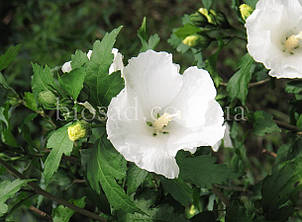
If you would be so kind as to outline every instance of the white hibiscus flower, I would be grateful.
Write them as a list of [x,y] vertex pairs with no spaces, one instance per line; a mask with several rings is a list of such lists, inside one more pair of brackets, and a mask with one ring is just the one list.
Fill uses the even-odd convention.
[[124,74],[126,85],[125,89],[120,92],[118,96],[112,99],[107,114],[108,119],[106,124],[108,138],[119,152],[129,161],[136,163],[139,167],[151,172],[163,175],[168,178],[176,178],[179,173],[179,169],[175,159],[178,150],[182,149],[194,153],[199,146],[212,146],[222,139],[225,131],[223,113],[222,109],[215,99],[216,91],[212,79],[207,71],[193,67],[188,68],[183,75],[179,75],[179,66],[172,63],[172,55],[165,52],[156,52],[151,49],[129,60],[129,64],[124,69]]
[[[122,71],[124,67],[123,62],[123,55],[117,51],[119,50],[115,48],[112,49],[112,53],[114,56],[114,58],[112,63],[109,69],[109,74],[110,74],[119,70],[121,70]],[[63,73],[70,72],[72,69],[71,65],[71,61],[69,61],[64,63],[61,69]],[[89,61],[92,54],[92,50],[89,50],[87,54]]]
[[247,48],[250,54],[256,61],[264,64],[266,68],[270,70],[269,74],[274,77],[281,78],[302,78],[302,17],[302,0],[259,0],[253,13],[247,18],[246,23],[248,42]]

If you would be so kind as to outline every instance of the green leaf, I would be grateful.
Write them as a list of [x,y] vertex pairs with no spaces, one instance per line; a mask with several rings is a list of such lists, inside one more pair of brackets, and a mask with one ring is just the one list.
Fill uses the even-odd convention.
[[296,124],[299,129],[302,129],[302,115],[300,115],[298,119]]
[[201,187],[209,187],[213,184],[221,184],[225,182],[229,179],[235,178],[236,174],[224,164],[215,164],[215,158],[207,155],[192,157],[188,157],[178,161],[179,169],[180,167],[180,172],[179,176],[185,181],[189,182]]
[[[53,222],[68,222],[74,213],[74,211],[67,207],[62,206],[64,205],[59,205],[58,207],[54,209],[53,214]],[[74,200],[68,201],[75,205],[81,208],[84,208],[85,206],[85,201],[86,197],[85,196],[80,199],[76,200]]]
[[205,8],[209,10],[213,3],[213,0],[202,0],[202,2]]
[[1,216],[7,212],[8,208],[7,204],[4,203],[10,198],[14,196],[21,188],[21,187],[25,185],[32,180],[25,180],[17,179],[13,181],[2,181],[0,184],[0,216]]
[[227,92],[228,92],[231,99],[232,100],[236,99],[237,98],[240,100],[243,105],[245,105],[248,92],[248,85],[252,77],[255,67],[253,58],[248,54],[244,55],[246,56],[243,56],[240,62],[239,66],[239,70],[232,76],[227,85]]
[[72,69],[74,69],[81,68],[84,64],[88,62],[89,60],[86,53],[85,53],[80,50],[76,50],[75,54],[71,56],[71,63]]
[[58,129],[52,134],[48,140],[47,144],[47,148],[51,148],[52,149],[46,160],[44,164],[44,168],[43,175],[45,179],[46,183],[48,183],[53,175],[57,170],[59,167],[60,162],[63,154],[68,155],[72,152],[73,145],[73,141],[69,140],[67,129],[68,129],[68,125],[66,125]]
[[278,221],[283,222],[287,221],[288,217],[292,215],[294,211],[294,207],[292,203],[299,199],[298,193],[302,188],[300,183],[302,178],[302,161],[301,157],[294,160],[286,162],[283,166],[278,168],[276,167],[271,175],[266,177],[263,182],[262,189],[262,205],[264,213],[267,219],[271,221]]
[[195,34],[199,32],[200,30],[201,29],[191,24],[185,24],[184,26],[176,29],[173,33],[178,37],[182,39],[186,38],[187,36]]
[[112,49],[115,42],[116,38],[122,27],[118,27],[120,28],[115,29],[110,33],[105,35],[101,42],[98,39],[93,46],[93,50],[90,61],[87,64],[85,83],[86,83],[90,91],[91,102],[95,105],[108,105],[114,95],[115,97],[123,87],[123,79],[116,73],[109,75],[109,68],[112,63],[114,57],[112,53]]
[[110,142],[105,139],[103,139],[98,145],[91,149],[85,150],[85,152],[81,154],[84,155],[84,164],[86,164],[87,177],[88,181],[91,186],[96,192],[100,193],[99,183],[101,185],[108,200],[112,207],[116,210],[120,209],[126,212],[132,213],[137,212],[143,213],[134,203],[125,192],[118,184],[116,180],[120,180],[125,178],[126,174],[126,162],[122,156],[115,151]]
[[19,51],[21,46],[19,45],[15,45],[17,46],[12,46],[8,48],[4,55],[0,56],[0,71],[1,71],[8,67],[11,62],[14,61]]
[[142,169],[141,169],[134,164],[132,165],[131,165],[127,173],[127,180],[126,184],[127,188],[127,193],[130,194],[134,193],[141,184],[142,184],[146,177],[148,173],[148,172]]
[[165,191],[171,194],[173,198],[183,205],[184,207],[188,207],[193,201],[193,191],[191,187],[180,179],[169,180],[165,178],[162,177],[161,179],[161,183]]
[[72,69],[72,71],[68,73],[64,73],[59,80],[59,81],[61,85],[74,100],[77,100],[78,95],[79,95],[81,90],[82,90],[85,77],[85,69],[83,68],[75,68],[77,69]]
[[[4,97],[5,98],[7,97],[2,95],[1,94],[6,94],[8,95],[9,93],[5,91],[10,91],[13,95],[14,97],[18,98],[18,94],[16,92],[13,88],[9,86],[5,78],[1,72],[0,75],[0,88],[1,92],[0,90],[1,93],[0,95]],[[2,87],[5,89],[7,90],[3,90]],[[0,101],[0,106],[1,104],[1,99]],[[5,102],[3,99],[3,103]]]
[[34,94],[29,92],[25,92],[24,95],[24,105],[28,108],[34,111],[37,111],[38,109],[38,105],[35,98]]
[[10,89],[10,88],[7,82],[2,73],[0,73],[0,85],[1,85],[6,89]]
[[18,144],[14,136],[9,128],[8,129],[4,129],[1,133],[3,143],[4,143],[10,146],[14,147],[18,147]]
[[156,47],[159,43],[160,42],[160,38],[158,34],[153,34],[155,35],[151,35],[147,43],[141,50],[142,51],[147,51],[149,49],[155,49]]
[[32,90],[36,97],[37,97],[40,92],[45,91],[51,91],[54,87],[55,89],[54,82],[53,73],[52,73],[50,68],[46,65],[44,68],[41,66],[37,64],[32,64],[33,70],[32,88]]
[[228,207],[227,205],[226,216],[226,221],[231,222],[253,222],[251,215],[250,216],[245,208],[243,203],[242,203],[238,200],[234,200],[233,202],[232,200]]
[[258,1],[259,0],[245,0],[245,3],[249,5],[250,6],[255,9],[256,5]]
[[141,46],[142,44],[140,51],[141,52],[147,51],[149,49],[155,49],[155,48],[158,44],[160,41],[160,37],[156,34],[153,35],[148,38],[147,28],[146,17],[144,17],[143,21],[140,28],[139,28],[137,32],[137,36],[138,36],[141,42]]
[[137,32],[137,35],[142,42],[145,41],[145,43],[148,39],[147,28],[146,17],[144,17],[141,25]]
[[253,115],[253,123],[254,133],[259,136],[263,136],[266,134],[276,132],[281,132],[281,130],[274,121],[272,115],[263,111],[256,111]]
[[302,100],[302,81],[300,80],[293,80],[295,81],[291,81],[286,84],[285,90],[288,94],[289,93],[295,94],[296,99],[298,100]]

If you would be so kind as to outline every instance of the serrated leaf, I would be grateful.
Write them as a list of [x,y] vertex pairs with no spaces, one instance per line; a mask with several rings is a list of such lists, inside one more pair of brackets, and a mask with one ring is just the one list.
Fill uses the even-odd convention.
[[[64,205],[59,205],[58,207],[54,209],[53,214],[53,222],[68,222],[74,213],[74,211],[67,207],[62,206]],[[76,206],[81,207],[79,208],[84,208],[85,206],[85,201],[86,197],[85,196],[77,200],[72,200],[68,202],[70,202]]]
[[72,71],[68,73],[64,73],[59,80],[60,83],[63,89],[65,89],[70,96],[75,100],[77,100],[78,94],[79,96],[81,90],[82,90],[85,77],[86,73],[84,68],[80,67],[81,68],[72,69]]
[[34,111],[37,111],[38,109],[38,105],[35,98],[34,94],[29,92],[25,92],[24,95],[24,105],[28,108]]
[[123,179],[126,174],[126,162],[121,155],[116,152],[110,143],[110,142],[105,139],[103,139],[100,143],[93,148],[85,151],[82,155],[85,155],[84,159],[89,161],[83,161],[86,165],[87,177],[88,181],[91,186],[96,192],[100,193],[100,189],[99,185],[100,183],[108,200],[110,204],[114,209],[118,210],[122,210],[126,212],[132,213],[137,212],[143,213],[134,203],[125,192],[117,183],[116,179]]
[[98,39],[93,46],[93,50],[90,61],[87,64],[85,83],[86,83],[90,91],[91,102],[95,105],[108,105],[114,95],[115,96],[123,86],[123,79],[115,73],[109,75],[109,68],[112,63],[114,57],[112,53],[112,49],[115,42],[116,38],[122,27],[120,27],[105,35],[101,42]]
[[173,198],[183,205],[184,207],[188,207],[193,201],[193,191],[191,187],[180,179],[169,180],[165,178],[162,177],[161,179],[161,183],[165,191],[171,194]]
[[54,85],[54,81],[53,74],[51,71],[51,69],[46,65],[43,69],[43,67],[37,64],[32,64],[33,70],[32,88],[33,93],[36,95],[34,96],[38,96],[39,93],[43,91],[48,91],[55,87]]
[[21,188],[23,186],[33,180],[25,180],[17,179],[13,181],[2,181],[0,184],[0,216],[1,216],[7,212],[8,208],[7,204],[4,203],[10,198],[14,196]]
[[76,50],[75,54],[71,56],[71,63],[72,69],[76,69],[81,67],[86,63],[89,61],[89,60],[86,53],[85,53],[80,50]]
[[8,48],[4,55],[0,56],[0,71],[1,71],[8,67],[11,62],[14,61],[20,49],[21,45],[15,45],[17,46],[12,46]]
[[51,148],[52,149],[47,158],[44,164],[44,169],[43,173],[46,183],[48,183],[53,175],[57,170],[59,167],[60,162],[63,154],[68,155],[70,155],[71,152],[73,147],[73,141],[70,140],[68,136],[68,132],[67,131],[68,125],[66,125],[58,129],[52,134],[48,140],[47,144],[47,148]]
[[240,100],[243,105],[245,105],[248,92],[248,85],[252,77],[255,67],[253,58],[248,54],[244,55],[246,56],[243,56],[240,62],[239,66],[239,70],[232,76],[227,85],[227,91],[231,99],[232,100],[237,99],[236,98]]
[[263,136],[266,134],[276,132],[281,132],[281,130],[274,121],[272,115],[263,111],[256,111],[253,115],[253,122],[254,132],[256,135]]
[[209,187],[213,184],[221,184],[225,182],[229,179],[235,178],[236,174],[224,164],[215,164],[215,158],[207,155],[192,157],[188,157],[180,160],[178,164],[180,169],[180,173],[179,175],[183,180],[194,184],[201,187]]
[[130,194],[134,193],[141,184],[142,184],[146,177],[148,173],[148,172],[140,168],[133,164],[133,165],[130,166],[128,171],[127,174],[127,180],[126,184],[127,188],[127,193]]

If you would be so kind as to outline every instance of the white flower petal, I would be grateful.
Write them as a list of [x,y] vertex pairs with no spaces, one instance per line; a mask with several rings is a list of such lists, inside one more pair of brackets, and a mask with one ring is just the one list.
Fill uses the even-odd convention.
[[181,112],[181,118],[175,120],[180,121],[183,126],[190,128],[194,127],[198,127],[204,124],[207,118],[205,115],[208,109],[209,101],[215,100],[216,94],[216,90],[213,82],[209,74],[206,70],[199,69],[196,67],[191,67],[184,71],[183,78],[183,84],[181,89],[177,95],[172,102],[168,106],[173,108]]
[[69,73],[72,69],[71,65],[71,61],[67,61],[69,62],[65,62],[62,67],[61,69],[63,73]]
[[143,105],[148,111],[157,106],[164,107],[172,101],[177,94],[181,87],[182,83],[182,77],[178,74],[179,67],[172,63],[172,55],[165,52],[156,52],[152,50],[148,50],[129,60],[129,64],[124,68],[124,74],[126,82],[127,91],[130,93],[134,93],[140,97],[140,101]]
[[117,51],[119,50],[115,48],[114,49],[113,47],[112,52],[114,55],[113,63],[111,65],[109,69],[109,74],[110,74],[117,71],[121,70],[122,73],[123,71],[124,66],[123,61],[123,55]]
[[125,91],[122,91],[117,97],[112,99],[107,114],[108,118],[106,128],[109,139],[117,150],[124,156],[126,160],[134,162],[140,167],[150,172],[155,172],[163,175],[169,178],[174,178],[178,176],[179,171],[174,156],[170,156],[165,150],[165,143],[152,136],[151,130],[146,127],[146,123],[142,113],[136,103],[137,99],[128,97]]
[[[233,146],[233,145],[230,135],[230,127],[228,123],[225,123],[226,128],[225,129],[224,138],[223,136],[224,147],[232,148]],[[219,141],[212,147],[213,151],[217,152],[219,150],[222,140]]]
[[87,56],[90,61],[91,56],[93,51],[91,50],[90,49],[87,53]]
[[250,54],[256,61],[264,64],[267,69],[270,69],[269,75],[279,78],[302,78],[302,66],[301,62],[302,56],[302,49],[296,49],[293,55],[285,51],[284,43],[287,37],[298,34],[302,31],[302,0],[259,0],[254,11],[251,16],[249,16],[246,22],[248,41],[247,49]]

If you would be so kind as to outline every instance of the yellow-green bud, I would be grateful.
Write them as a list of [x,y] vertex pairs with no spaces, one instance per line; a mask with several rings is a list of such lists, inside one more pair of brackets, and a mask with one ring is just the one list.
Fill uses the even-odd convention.
[[189,208],[186,208],[186,215],[188,219],[192,218],[194,216],[198,213],[198,210],[195,205],[192,204]]
[[244,20],[245,20],[250,16],[253,11],[253,8],[246,4],[241,4],[239,7],[241,15],[243,19]]
[[203,48],[207,47],[210,44],[211,40],[210,41],[209,37],[203,35],[199,35],[195,34],[196,35],[192,35],[188,36],[183,40],[183,44],[187,45],[191,47],[193,47],[197,46]]
[[189,46],[192,47],[196,46],[198,44],[199,36],[197,35],[189,35],[191,36],[187,36],[183,41],[184,44]]
[[69,138],[71,141],[75,141],[85,137],[87,134],[88,127],[86,126],[89,124],[85,121],[80,121],[68,127],[68,134]]
[[208,22],[208,23],[213,24],[215,25],[215,21],[214,17],[216,13],[215,12],[214,10],[210,10],[210,14],[208,10],[204,8],[201,8],[197,11],[207,18]]
[[39,103],[43,105],[46,108],[51,108],[55,107],[56,101],[57,103],[57,97],[50,91],[43,91],[39,93],[38,98]]

